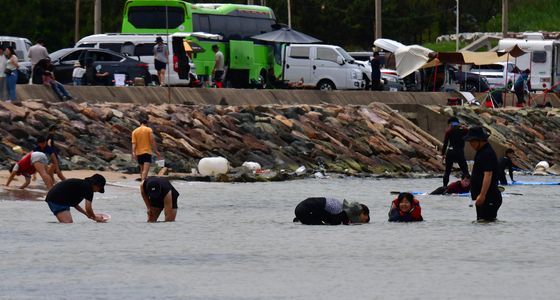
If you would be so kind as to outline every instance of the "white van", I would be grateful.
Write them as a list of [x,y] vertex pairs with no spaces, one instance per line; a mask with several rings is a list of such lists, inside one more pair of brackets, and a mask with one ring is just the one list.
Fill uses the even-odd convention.
[[535,90],[544,90],[552,87],[559,83],[560,79],[560,41],[556,40],[544,40],[544,36],[540,33],[524,33],[524,39],[504,39],[500,40],[498,46],[499,50],[506,50],[516,45],[528,53],[516,58],[510,58],[509,62],[514,62],[518,68],[522,71],[526,69],[531,69],[530,80],[531,88]]
[[0,36],[0,44],[4,47],[10,46],[14,48],[15,53],[18,58],[20,66],[26,67],[31,72],[31,62],[28,56],[28,52],[32,44],[30,40],[26,38],[17,37],[9,36]]
[[[107,49],[133,57],[137,57],[141,61],[147,64],[149,71],[152,76],[152,82],[159,84],[157,74],[154,63],[153,49],[155,45],[155,39],[159,36],[163,38],[165,45],[169,39],[168,47],[169,51],[169,63],[173,63],[172,67],[166,71],[166,79],[168,84],[173,85],[187,85],[191,82],[187,79],[181,79],[179,75],[177,55],[173,49],[173,45],[172,41],[173,37],[180,37],[185,38],[191,36],[207,39],[219,40],[222,36],[203,33],[176,33],[168,36],[155,34],[114,34],[99,34],[87,36],[83,38],[76,43],[75,47],[89,47]],[[190,72],[196,74],[195,66],[190,59]]]
[[337,46],[331,45],[309,44],[294,44],[286,47],[285,52],[286,53],[284,79],[290,85],[294,85],[306,87],[311,87],[323,90],[346,89],[365,89],[365,82],[363,78],[363,72],[358,65],[354,64],[354,59],[343,49]]

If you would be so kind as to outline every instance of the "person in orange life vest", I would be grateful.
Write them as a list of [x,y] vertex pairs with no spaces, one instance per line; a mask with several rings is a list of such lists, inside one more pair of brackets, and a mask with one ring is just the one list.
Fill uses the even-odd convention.
[[469,193],[470,191],[470,175],[466,174],[464,174],[461,180],[456,181],[450,184],[446,187],[440,187],[429,194],[431,195],[435,195],[456,194],[460,194]]
[[421,214],[421,209],[419,201],[410,193],[400,193],[397,199],[393,200],[388,216],[389,216],[389,222],[406,222],[423,221],[423,218]]
[[10,175],[6,183],[6,187],[8,187],[15,177],[15,176],[20,175],[25,177],[25,183],[19,189],[25,189],[30,183],[32,175],[38,172],[46,185],[49,191],[53,185],[52,177],[48,174],[47,169],[48,163],[48,159],[45,153],[39,152],[31,152],[26,155],[19,161],[10,168]]

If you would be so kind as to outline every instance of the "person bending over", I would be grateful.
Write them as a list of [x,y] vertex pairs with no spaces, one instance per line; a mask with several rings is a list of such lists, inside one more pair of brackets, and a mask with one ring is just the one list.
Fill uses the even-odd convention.
[[163,209],[165,216],[165,222],[171,222],[175,221],[178,207],[177,202],[179,195],[177,191],[167,179],[159,177],[149,177],[143,181],[140,187],[141,194],[147,209],[147,222],[156,222]]
[[419,201],[410,193],[402,193],[391,203],[391,208],[388,214],[389,217],[388,222],[408,222],[423,221],[423,218],[421,214],[421,209]]
[[[70,211],[70,207],[74,207],[78,211],[94,221],[103,222],[103,218],[95,215],[92,205],[93,196],[94,192],[104,193],[104,188],[106,181],[102,175],[98,174],[94,174],[93,176],[82,179],[70,179],[64,180],[56,184],[48,193],[45,200],[47,203],[50,209],[60,223],[74,223]],[[86,200],[85,207],[85,211],[79,204],[85,199]]]
[[517,168],[517,167],[512,161],[513,156],[514,154],[514,150],[510,148],[508,148],[505,152],[505,156],[499,160],[498,165],[498,179],[500,184],[503,185],[508,185],[508,182],[506,177],[505,170],[508,169],[509,175],[512,182],[512,183],[516,181],[513,178],[513,167]]
[[470,191],[470,175],[466,174],[464,174],[461,180],[456,181],[450,184],[446,187],[440,187],[433,191],[430,195],[435,195],[456,194],[460,194],[469,193]]
[[18,188],[25,189],[29,185],[31,180],[31,176],[38,172],[45,184],[48,190],[52,189],[53,184],[52,177],[48,174],[47,169],[49,162],[47,157],[44,153],[40,152],[31,152],[26,155],[19,161],[10,168],[10,175],[5,185],[7,188],[16,176],[20,175],[25,177],[25,183]]
[[314,197],[305,199],[296,206],[294,222],[300,222],[306,225],[338,225],[343,224],[347,225],[351,223],[369,223],[370,219],[369,214],[369,209],[366,205],[355,202],[342,201],[332,198]]

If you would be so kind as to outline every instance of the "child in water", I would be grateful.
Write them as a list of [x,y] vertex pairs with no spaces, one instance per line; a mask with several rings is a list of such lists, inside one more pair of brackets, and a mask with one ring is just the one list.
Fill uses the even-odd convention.
[[389,222],[408,222],[423,221],[423,218],[421,214],[421,209],[419,201],[410,193],[400,193],[397,199],[393,200],[388,216],[389,216]]
[[296,218],[294,218],[293,222],[300,222],[306,225],[336,225],[354,223],[369,223],[370,219],[369,214],[369,209],[366,205],[355,202],[342,201],[332,198],[317,197],[315,198],[308,198],[299,203],[295,209]]

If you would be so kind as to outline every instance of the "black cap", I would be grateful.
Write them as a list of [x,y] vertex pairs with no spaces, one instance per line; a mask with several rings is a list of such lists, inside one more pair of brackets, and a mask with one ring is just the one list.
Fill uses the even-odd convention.
[[155,41],[156,43],[161,42],[163,42],[163,39],[162,38],[158,36]]
[[160,184],[156,181],[149,181],[147,185],[146,184],[146,189],[147,195],[150,200],[155,200],[161,198],[162,195],[161,194],[162,192]]
[[487,141],[489,136],[483,128],[478,126],[476,127],[471,127],[468,132],[466,136],[464,138],[465,141],[476,140],[478,140]]
[[92,185],[95,185],[99,187],[100,188],[99,192],[102,193],[104,193],[104,187],[106,183],[106,180],[102,175],[98,174],[94,174],[93,176],[86,178]]

